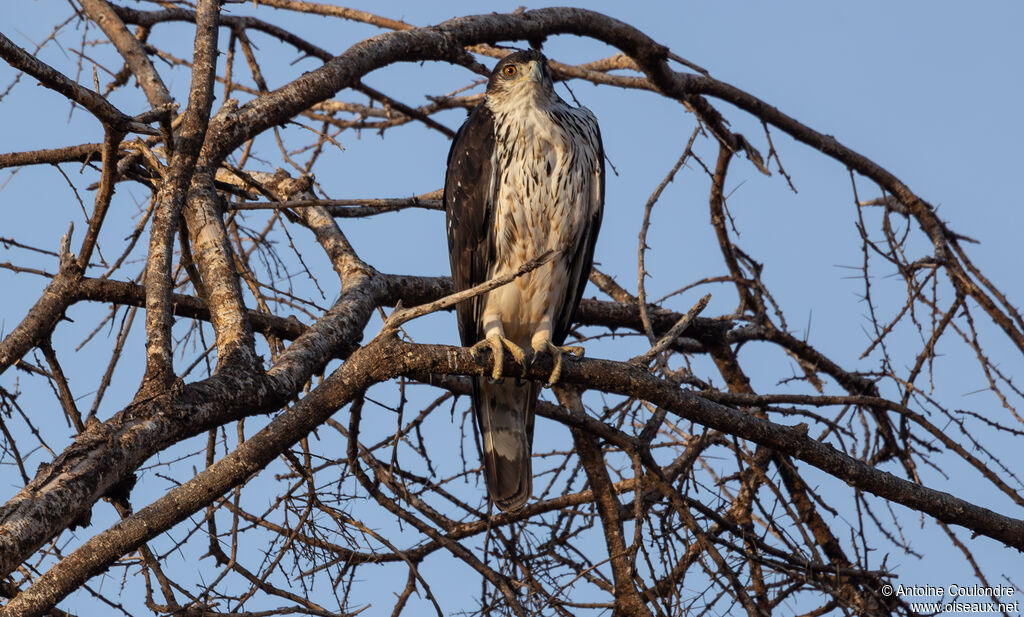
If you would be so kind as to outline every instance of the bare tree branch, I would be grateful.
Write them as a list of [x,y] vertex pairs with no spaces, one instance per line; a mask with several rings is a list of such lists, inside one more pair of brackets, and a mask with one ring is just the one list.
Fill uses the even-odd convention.
[[[93,135],[41,150],[14,140],[0,167],[34,166],[32,183],[54,171],[70,199],[37,187],[42,215],[5,216],[0,276],[22,276],[38,294],[25,315],[0,315],[11,326],[0,333],[0,472],[11,488],[0,508],[0,616],[67,614],[55,607],[189,615],[348,615],[372,612],[500,615],[915,614],[902,597],[884,594],[883,584],[913,571],[897,556],[931,557],[922,529],[942,531],[981,585],[1019,584],[987,562],[991,549],[1024,551],[1024,482],[1008,447],[1024,436],[1023,389],[1012,369],[1024,351],[1024,321],[1012,288],[1000,287],[961,234],[893,172],[702,68],[629,24],[589,10],[559,8],[459,17],[424,28],[387,16],[304,0],[162,2],[152,11],[112,0],[83,0],[29,53],[0,35],[0,58],[33,80],[15,80],[0,98],[19,96],[34,79],[100,120]],[[583,299],[570,334],[605,358],[565,362],[555,403],[539,400],[533,499],[516,512],[495,512],[482,488],[469,376],[491,375],[468,349],[446,346],[454,304],[508,283],[551,258],[547,253],[514,272],[460,293],[423,258],[442,234],[440,178],[419,178],[402,167],[442,156],[456,117],[480,103],[487,58],[504,58],[520,40],[537,47],[559,33],[583,37],[580,60],[551,59],[552,72],[568,86],[587,81],[595,92],[673,101],[682,156],[655,164],[672,170],[650,197],[628,194],[617,209],[636,199],[640,238],[633,267],[608,248],[589,278],[604,299]],[[801,281],[807,298],[778,290],[780,254],[741,247],[745,197],[734,191],[744,175],[778,169],[783,190],[800,185],[781,132],[808,146],[802,153],[849,169],[852,226],[858,246],[850,282],[862,295],[866,323],[864,344],[831,334],[858,329],[832,313],[799,335],[786,317],[810,312],[819,280]],[[719,251],[681,264],[657,238],[679,236],[652,208],[674,176],[705,188],[708,210],[687,232],[713,234]],[[414,82],[387,82],[387,66],[428,62],[460,80],[420,92]],[[543,383],[554,367],[542,353],[526,369],[504,357],[506,373]],[[76,256],[69,229],[58,249],[36,238],[62,234],[68,216],[82,216],[87,224]],[[945,383],[950,366],[983,389],[969,400]],[[309,24],[352,21],[360,37],[323,36]],[[349,171],[354,160],[379,166],[376,190]],[[49,44],[66,52],[50,66],[35,57]],[[131,117],[112,102],[135,101],[146,109]],[[91,515],[104,499],[114,505],[115,519]],[[757,144],[730,128],[758,124]],[[976,483],[968,499],[944,480]],[[436,583],[456,573],[461,597]],[[180,114],[171,95],[188,88],[188,104]],[[602,118],[602,128],[636,120],[627,116]],[[790,221],[759,218],[758,225],[788,226]],[[145,366],[142,384],[125,382]]]

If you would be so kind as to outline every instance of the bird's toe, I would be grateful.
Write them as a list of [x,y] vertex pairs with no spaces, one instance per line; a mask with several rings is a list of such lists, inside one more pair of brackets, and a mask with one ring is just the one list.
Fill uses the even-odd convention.
[[569,359],[576,361],[583,359],[585,355],[585,349],[581,346],[564,346],[559,349],[563,352],[567,354]]

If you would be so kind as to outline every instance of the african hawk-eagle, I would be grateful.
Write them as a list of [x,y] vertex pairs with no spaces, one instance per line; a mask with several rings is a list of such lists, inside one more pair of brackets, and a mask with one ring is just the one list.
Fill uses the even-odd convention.
[[558,381],[564,351],[579,356],[583,348],[563,346],[589,275],[602,214],[605,182],[602,142],[596,117],[586,108],[570,106],[555,93],[547,58],[533,50],[513,53],[499,62],[489,78],[484,101],[473,110],[456,136],[449,154],[444,194],[451,267],[456,290],[464,290],[497,276],[516,271],[522,264],[550,250],[558,251],[552,260],[508,284],[456,306],[462,345],[492,350],[493,368],[491,378],[473,377],[472,403],[482,442],[483,465],[489,496],[503,511],[519,509],[533,492],[531,464],[534,414],[540,383],[502,378],[502,357],[506,348],[525,368],[538,354],[551,353],[555,365],[548,384]]

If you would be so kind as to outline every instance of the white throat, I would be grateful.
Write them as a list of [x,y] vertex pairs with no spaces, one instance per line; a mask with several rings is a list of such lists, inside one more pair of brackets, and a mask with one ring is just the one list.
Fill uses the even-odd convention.
[[547,92],[538,84],[518,84],[502,93],[501,97],[487,96],[487,104],[490,110],[496,115],[507,116],[521,114],[525,111],[534,111],[549,112],[560,107],[567,107],[563,100],[552,92]]

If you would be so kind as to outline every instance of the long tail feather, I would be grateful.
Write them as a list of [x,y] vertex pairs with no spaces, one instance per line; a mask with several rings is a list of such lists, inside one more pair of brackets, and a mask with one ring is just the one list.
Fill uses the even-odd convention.
[[503,511],[516,511],[525,504],[532,494],[532,450],[534,411],[539,391],[539,385],[532,382],[521,382],[517,384],[515,379],[507,378],[500,383],[492,382],[484,378],[474,378],[473,402],[482,442],[482,456],[486,482],[490,499]]

